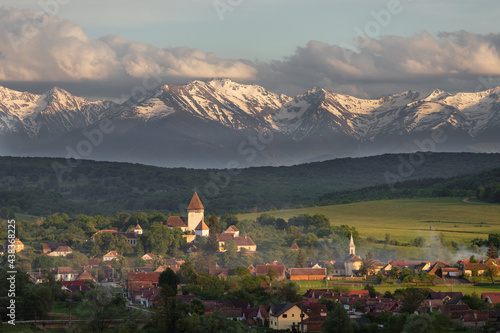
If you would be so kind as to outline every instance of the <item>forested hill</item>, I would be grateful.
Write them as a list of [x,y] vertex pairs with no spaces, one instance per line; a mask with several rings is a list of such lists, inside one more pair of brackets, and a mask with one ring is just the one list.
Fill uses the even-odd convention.
[[360,158],[347,158],[287,167],[262,167],[232,170],[206,170],[177,168],[171,169],[124,163],[66,160],[65,159],[0,157],[0,208],[40,215],[45,215],[57,212],[72,214],[109,214],[116,211],[158,210],[165,212],[184,212],[195,189],[207,210],[216,213],[242,211],[256,209],[283,208],[314,204],[322,200],[333,200],[339,191],[347,191],[385,184],[384,191],[392,191],[399,186],[396,182],[427,178],[447,178],[489,170],[500,166],[500,154],[444,153],[426,153],[422,154],[391,154]]

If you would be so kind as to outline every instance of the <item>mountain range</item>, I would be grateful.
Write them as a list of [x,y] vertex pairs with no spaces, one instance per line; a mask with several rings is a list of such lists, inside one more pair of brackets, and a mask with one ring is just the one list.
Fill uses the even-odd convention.
[[336,93],[317,87],[303,94],[292,97],[273,93],[260,86],[239,84],[228,79],[216,79],[207,81],[193,81],[183,86],[165,85],[138,99],[131,99],[121,104],[110,101],[92,101],[75,96],[60,88],[54,88],[40,95],[15,91],[0,86],[0,155],[62,157],[131,162],[173,167],[207,168],[242,167],[264,165],[289,165],[341,157],[351,157],[391,153],[404,153],[426,150],[458,152],[500,152],[500,87],[475,93],[450,93],[438,90],[423,92],[409,91],[373,99],[363,99]]

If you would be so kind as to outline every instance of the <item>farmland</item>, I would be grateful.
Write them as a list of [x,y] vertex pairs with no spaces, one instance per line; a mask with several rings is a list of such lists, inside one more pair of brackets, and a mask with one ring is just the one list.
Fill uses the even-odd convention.
[[[420,198],[415,199],[385,200],[355,203],[340,205],[311,207],[298,209],[282,210],[277,210],[266,212],[276,217],[287,220],[291,217],[303,214],[323,214],[328,217],[332,225],[344,225],[354,226],[362,238],[373,237],[380,241],[384,240],[386,234],[390,234],[392,239],[397,239],[401,242],[407,242],[416,237],[431,238],[442,232],[448,240],[452,239],[461,245],[469,245],[471,239],[478,238],[486,239],[490,233],[500,233],[500,205],[496,204],[464,203],[461,198]],[[254,220],[263,213],[242,214],[238,215],[239,220],[249,219]]]

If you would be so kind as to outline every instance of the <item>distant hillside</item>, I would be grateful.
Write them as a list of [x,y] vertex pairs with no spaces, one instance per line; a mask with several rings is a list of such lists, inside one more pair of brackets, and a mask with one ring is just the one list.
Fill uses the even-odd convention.
[[[376,186],[380,186],[384,193],[398,193],[401,181],[430,178],[447,178],[479,173],[500,166],[500,154],[446,153],[426,153],[421,155],[413,154],[391,154],[360,158],[346,158],[287,167],[260,167],[234,170],[196,169],[175,168],[171,169],[134,164],[41,158],[0,157],[0,208],[41,215],[57,212],[95,214],[107,214],[117,211],[159,210],[165,212],[184,212],[194,190],[198,192],[207,210],[211,212],[236,212],[277,208],[288,208],[306,205],[318,204],[322,201],[363,200],[371,197],[362,195],[367,191],[358,191],[357,197],[338,197],[338,193]],[[482,185],[480,179],[464,189],[470,193],[478,185]],[[426,180],[425,189],[432,186],[438,180]],[[428,196],[430,192],[421,190],[421,194]],[[417,190],[409,195],[420,195]]]

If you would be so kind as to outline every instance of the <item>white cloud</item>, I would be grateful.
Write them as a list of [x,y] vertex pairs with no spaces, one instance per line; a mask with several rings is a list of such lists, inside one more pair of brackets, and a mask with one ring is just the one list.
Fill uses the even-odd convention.
[[[0,82],[49,82],[53,85],[79,83],[81,87],[102,87],[107,85],[125,93],[149,74],[163,74],[164,83],[182,84],[191,79],[203,79],[217,77],[228,77],[238,81],[256,83],[274,91],[292,94],[303,92],[315,86],[321,86],[334,91],[365,97],[412,89],[420,90],[438,88],[452,91],[477,89],[480,84],[485,89],[492,88],[484,84],[486,77],[491,83],[500,73],[500,34],[480,35],[466,32],[444,33],[434,36],[424,31],[411,37],[384,36],[379,39],[365,39],[355,52],[340,46],[312,40],[302,47],[298,47],[293,54],[280,60],[261,62],[222,59],[215,54],[188,47],[159,48],[152,45],[128,40],[116,35],[108,35],[97,40],[90,39],[80,27],[72,22],[48,15],[41,16],[34,11],[1,7],[0,12]],[[92,86],[89,82],[101,83]],[[91,94],[99,93],[94,89]]]
[[179,78],[193,78],[228,77],[245,80],[254,78],[257,70],[239,61],[221,59],[213,54],[185,47],[161,49],[151,45],[127,40],[118,36],[110,35],[97,40],[90,40],[80,27],[68,21],[46,14],[42,16],[31,10],[20,10],[3,7],[0,11],[0,81],[65,81],[94,80],[98,81],[123,79],[123,77],[140,78],[153,72],[160,73]]

